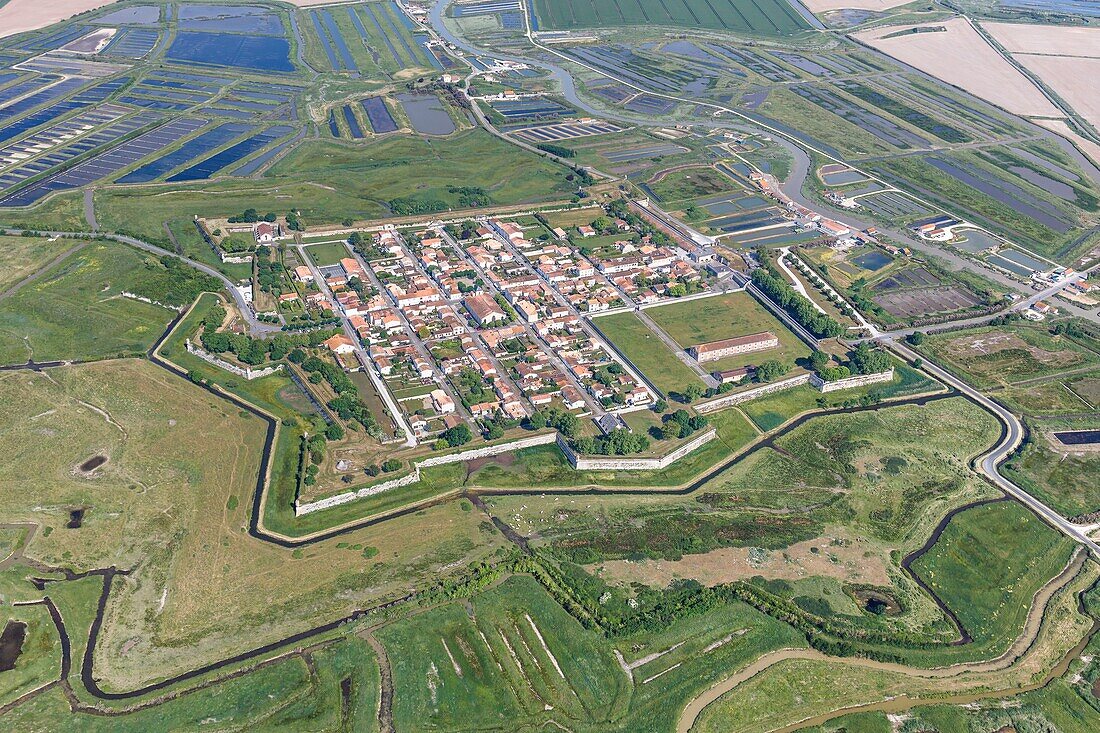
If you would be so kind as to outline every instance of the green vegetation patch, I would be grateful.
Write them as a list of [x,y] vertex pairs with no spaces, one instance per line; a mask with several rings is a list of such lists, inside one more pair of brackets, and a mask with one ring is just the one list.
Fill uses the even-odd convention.
[[569,30],[579,28],[604,28],[622,26],[670,26],[697,29],[722,30],[768,36],[791,36],[809,28],[806,22],[785,0],[758,0],[751,4],[729,0],[555,0],[534,0],[541,30]]
[[1069,336],[1052,334],[1048,329],[1040,326],[1013,325],[986,327],[959,332],[926,336],[921,347],[940,363],[945,363],[958,374],[980,387],[1009,384],[1016,381],[1055,374],[1063,370],[1100,363],[1100,355]]
[[1074,548],[1074,543],[1047,525],[1024,507],[1014,502],[1004,501],[972,508],[955,516],[932,549],[913,563],[913,568],[955,612],[978,646],[993,653],[1000,652],[1020,634],[1034,594],[1044,584],[1059,573],[1068,561]]
[[728,369],[761,363],[766,360],[779,360],[792,367],[795,361],[809,356],[809,348],[747,292],[735,292],[721,295],[647,309],[646,314],[683,348],[707,342],[770,331],[778,337],[780,344],[777,348],[728,357],[705,365],[708,370]]
[[171,309],[121,296],[123,292],[155,293],[170,274],[156,258],[120,244],[96,242],[69,256],[40,277],[0,303],[0,363],[78,359],[85,360],[112,356],[142,354],[161,335],[174,314]]

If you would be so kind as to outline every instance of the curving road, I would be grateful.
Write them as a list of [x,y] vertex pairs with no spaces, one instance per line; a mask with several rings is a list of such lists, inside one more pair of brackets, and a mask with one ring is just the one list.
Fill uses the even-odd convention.
[[[925,359],[923,364],[924,369],[997,417],[1005,428],[998,443],[975,462],[975,466],[986,478],[1003,491],[1026,506],[1056,529],[1088,549],[1094,559],[1100,560],[1100,545],[1091,539],[1082,527],[1073,523],[1014,483],[1000,473],[997,468],[1024,440],[1026,430],[1018,418],[1008,409],[956,377],[946,370]],[[884,335],[877,340],[911,362],[922,357],[904,345]]]

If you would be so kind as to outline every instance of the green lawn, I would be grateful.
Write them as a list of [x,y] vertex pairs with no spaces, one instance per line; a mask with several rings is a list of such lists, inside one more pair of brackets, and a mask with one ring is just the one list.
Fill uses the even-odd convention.
[[646,314],[684,348],[703,343],[771,330],[779,338],[780,347],[767,350],[729,357],[704,365],[707,370],[727,369],[760,363],[767,360],[778,360],[793,366],[796,359],[808,357],[809,348],[747,292],[736,292],[687,302],[675,303],[647,309]]
[[341,240],[340,242],[330,242],[319,244],[309,246],[306,250],[310,257],[317,266],[322,267],[338,264],[340,260],[351,256],[347,248]]
[[144,353],[161,334],[174,315],[171,310],[120,296],[121,292],[134,288],[148,273],[162,269],[153,257],[119,244],[98,242],[93,243],[59,263],[39,278],[0,303],[0,363],[19,363],[31,358],[37,361],[77,359],[83,360]]
[[682,392],[688,385],[701,382],[697,374],[680,360],[641,320],[635,312],[624,312],[596,319],[595,323],[599,329],[663,393]]

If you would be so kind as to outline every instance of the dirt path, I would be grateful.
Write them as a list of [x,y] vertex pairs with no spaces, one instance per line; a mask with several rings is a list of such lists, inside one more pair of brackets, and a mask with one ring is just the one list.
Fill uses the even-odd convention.
[[1008,649],[996,658],[978,662],[963,663],[945,667],[926,669],[856,657],[832,657],[813,649],[783,649],[765,654],[748,666],[705,691],[686,705],[677,724],[677,733],[690,733],[704,709],[738,686],[779,663],[788,660],[828,661],[833,663],[900,674],[923,679],[944,679],[970,673],[979,673],[1000,671],[1011,666],[1032,647],[1038,637],[1047,607],[1052,597],[1075,578],[1088,560],[1088,553],[1078,550],[1063,571],[1036,592],[1022,632]]
[[22,280],[0,293],[0,301],[1,301],[13,295],[25,286],[36,280],[46,272],[89,244],[86,242],[81,242],[63,252],[31,274]]
[[371,629],[361,635],[376,654],[380,673],[380,695],[378,711],[379,733],[394,733],[392,709],[394,696],[394,690],[392,672],[387,654],[384,648]]

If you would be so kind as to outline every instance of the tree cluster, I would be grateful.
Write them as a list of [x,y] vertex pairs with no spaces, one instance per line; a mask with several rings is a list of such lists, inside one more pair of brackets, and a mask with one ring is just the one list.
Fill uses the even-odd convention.
[[753,283],[804,327],[819,338],[840,336],[844,331],[843,326],[832,318],[817,311],[806,297],[797,292],[786,282],[761,268],[755,271],[752,277]]

